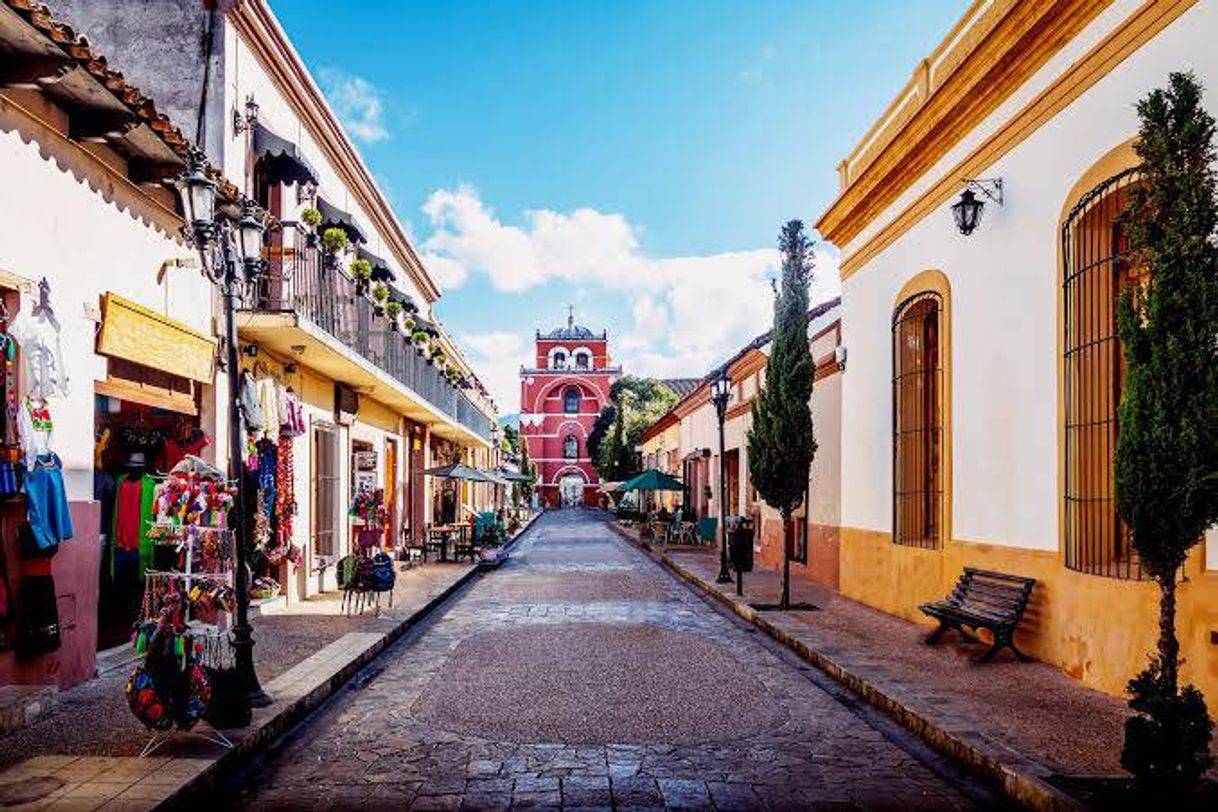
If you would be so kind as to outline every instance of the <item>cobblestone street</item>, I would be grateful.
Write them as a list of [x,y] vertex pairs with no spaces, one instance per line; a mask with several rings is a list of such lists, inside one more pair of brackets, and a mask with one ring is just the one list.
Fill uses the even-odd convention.
[[807,809],[816,807],[954,809],[973,804],[954,783],[924,765],[938,763],[882,724],[874,726],[736,623],[721,614],[616,536],[595,513],[565,511],[545,516],[522,541],[509,564],[453,600],[442,616],[386,654],[357,687],[342,694],[249,773],[240,799],[247,808],[617,808]]

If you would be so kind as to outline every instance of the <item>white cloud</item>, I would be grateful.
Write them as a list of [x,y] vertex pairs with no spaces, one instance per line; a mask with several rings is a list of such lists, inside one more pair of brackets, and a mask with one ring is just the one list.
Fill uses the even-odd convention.
[[519,334],[503,331],[459,334],[456,338],[466,357],[490,392],[502,414],[518,409],[520,388],[519,370],[521,366],[532,366],[533,360],[531,349]]
[[362,77],[352,75],[338,69],[326,67],[318,71],[322,86],[328,101],[354,139],[368,143],[378,142],[388,139],[390,134],[385,124],[385,106],[381,90]]
[[[622,216],[583,207],[567,214],[543,209],[525,212],[522,225],[505,224],[482,200],[474,187],[465,185],[452,190],[436,190],[422,207],[435,231],[423,244],[425,264],[444,288],[458,287],[473,274],[485,274],[499,291],[524,291],[552,281],[567,281],[591,296],[621,296],[634,324],[611,326],[614,355],[631,374],[665,377],[701,376],[771,326],[773,297],[769,281],[779,272],[778,250],[767,248],[670,258],[653,258],[642,252],[635,227]],[[503,409],[515,409],[518,395],[517,373],[520,363],[532,363],[522,339],[506,333],[487,333],[463,337],[476,354],[471,360],[480,374],[486,373]],[[818,245],[811,302],[823,301],[840,291],[837,251]]]

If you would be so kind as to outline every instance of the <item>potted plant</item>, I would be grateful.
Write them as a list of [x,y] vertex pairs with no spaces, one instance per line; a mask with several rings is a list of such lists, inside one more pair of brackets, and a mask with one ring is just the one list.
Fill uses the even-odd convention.
[[[416,326],[416,322],[411,317],[406,317],[402,323],[402,329],[405,334],[413,336]],[[405,310],[405,306],[403,306],[403,310]]]
[[352,278],[355,282],[358,295],[363,295],[367,293],[371,279],[372,270],[372,266],[370,261],[363,259],[355,259],[350,263],[349,268]]
[[431,359],[432,363],[442,368],[446,360],[446,355],[439,347],[435,347],[431,355]]
[[385,314],[384,306],[388,299],[390,292],[388,286],[382,282],[376,282],[371,287],[371,297],[375,305],[374,310],[375,315],[382,316]]
[[385,313],[389,321],[390,330],[399,331],[399,320],[403,310],[403,306],[400,302],[391,300],[385,303],[384,307]]
[[429,336],[426,331],[419,329],[415,329],[412,334],[411,337],[415,344],[420,357],[427,357],[427,351],[429,340]]
[[321,236],[321,243],[326,255],[326,262],[328,267],[333,268],[337,266],[337,257],[346,247],[348,243],[348,235],[340,228],[332,227],[326,229]]
[[321,224],[322,220],[322,215],[319,209],[310,206],[303,209],[300,214],[300,221],[309,228],[306,233],[306,242],[309,247],[316,248],[319,240],[316,230],[317,226]]

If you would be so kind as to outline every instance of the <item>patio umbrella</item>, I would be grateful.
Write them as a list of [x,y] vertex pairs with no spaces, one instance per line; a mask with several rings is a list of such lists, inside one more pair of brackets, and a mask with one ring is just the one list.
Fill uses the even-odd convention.
[[534,481],[535,477],[517,472],[512,471],[505,469],[499,469],[497,472],[500,477],[508,482],[529,482]]
[[626,491],[683,491],[685,487],[681,481],[659,470],[652,468],[643,472],[622,484],[619,490]]
[[447,465],[426,469],[423,474],[436,477],[477,482],[495,482],[483,472],[459,462]]

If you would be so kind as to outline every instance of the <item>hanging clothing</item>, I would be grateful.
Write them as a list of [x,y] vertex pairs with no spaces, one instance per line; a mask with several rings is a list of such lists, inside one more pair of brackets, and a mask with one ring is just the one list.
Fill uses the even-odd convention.
[[278,383],[274,378],[266,377],[256,381],[259,405],[262,417],[262,428],[266,437],[276,437],[280,424]]
[[29,386],[28,391],[31,395],[42,398],[65,397],[69,394],[69,381],[61,347],[59,326],[45,314],[34,316],[23,310],[9,329],[9,334],[18,342],[27,366]]
[[24,460],[27,468],[31,468],[37,458],[52,452],[53,444],[53,423],[49,407],[46,401],[27,396],[22,403],[18,413],[18,427]]
[[240,394],[239,399],[242,417],[247,431],[251,432],[260,431],[264,424],[257,388],[254,380],[248,371],[243,370],[241,375]]
[[52,453],[37,458],[25,477],[28,521],[38,548],[43,551],[53,549],[61,542],[73,538],[73,528],[62,476],[62,464],[58,456]]
[[149,535],[155,511],[156,491],[156,481],[150,474],[137,475],[121,475],[117,481],[117,495],[113,518],[111,574],[115,578],[120,571],[133,570],[140,578],[151,564],[155,542]]
[[161,470],[171,470],[187,456],[198,456],[206,446],[210,444],[210,440],[204,433],[196,430],[195,434],[191,437],[181,441],[170,438],[166,439],[163,452]]

